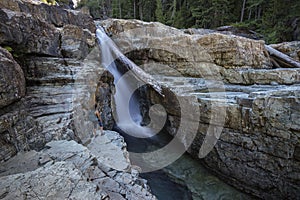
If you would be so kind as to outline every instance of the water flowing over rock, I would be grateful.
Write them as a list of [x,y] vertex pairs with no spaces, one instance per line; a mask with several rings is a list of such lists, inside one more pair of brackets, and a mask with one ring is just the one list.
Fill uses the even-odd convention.
[[[146,98],[150,99],[151,105],[160,104],[165,108],[168,115],[168,123],[166,128],[170,134],[175,135],[179,138],[193,156],[200,159],[202,163],[228,183],[248,193],[264,199],[271,199],[286,198],[297,199],[300,190],[299,179],[299,140],[300,126],[299,122],[300,114],[299,110],[300,106],[299,96],[300,70],[296,68],[287,69],[283,68],[273,69],[270,58],[265,48],[264,42],[230,35],[223,35],[219,33],[198,34],[186,34],[182,31],[156,23],[148,23],[135,20],[125,20],[109,19],[99,23],[111,34],[112,38],[126,55],[138,64],[147,72],[153,75],[160,84],[168,89],[164,91],[165,98],[159,96],[154,92],[150,90]],[[182,120],[195,121],[200,123],[195,138],[190,126],[186,126],[184,130],[185,134],[178,133]],[[203,146],[209,148],[208,144],[214,144],[212,150],[206,155],[203,151]],[[187,99],[187,104],[190,109],[186,110],[182,108],[181,99]],[[194,113],[198,106],[200,113],[199,119]]]

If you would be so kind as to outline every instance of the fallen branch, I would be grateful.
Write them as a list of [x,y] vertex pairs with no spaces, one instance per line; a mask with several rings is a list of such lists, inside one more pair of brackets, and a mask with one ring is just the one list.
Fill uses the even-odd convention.
[[278,62],[276,60],[276,58],[275,60],[272,56],[270,59],[270,60],[274,67],[276,68],[280,68],[280,66]]
[[[130,60],[128,59],[123,55],[118,58],[117,61],[119,61],[123,68],[124,67],[127,69],[124,71],[128,71],[130,70],[135,76],[137,78],[143,82],[148,84],[157,92],[162,96],[164,97],[162,86],[150,75],[145,72],[141,68],[136,65]],[[118,70],[122,71],[125,69],[120,69]]]
[[[268,45],[265,45],[266,50],[268,51],[271,57],[279,63],[281,67],[294,68],[300,68],[300,63],[294,60],[290,57],[283,53],[275,49]],[[278,66],[276,65],[275,65],[276,67]]]

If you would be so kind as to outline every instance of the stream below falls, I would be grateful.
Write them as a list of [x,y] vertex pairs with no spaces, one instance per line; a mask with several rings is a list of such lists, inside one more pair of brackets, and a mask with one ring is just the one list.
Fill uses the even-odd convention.
[[[243,200],[252,198],[246,194],[241,192],[222,181],[210,172],[198,161],[192,158],[189,154],[186,153],[172,164],[162,169],[153,172],[143,173],[140,174],[141,177],[147,180],[153,194],[160,200],[205,200],[226,199],[235,200],[239,199]],[[129,152],[146,152],[160,148],[168,143],[168,142],[174,138],[164,132],[162,132],[151,138],[137,138],[125,133],[116,126],[115,125],[114,130],[120,133],[124,138]]]

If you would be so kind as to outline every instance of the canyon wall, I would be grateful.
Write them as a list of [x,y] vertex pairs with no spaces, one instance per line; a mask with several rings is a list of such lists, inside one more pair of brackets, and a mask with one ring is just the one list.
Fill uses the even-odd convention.
[[0,20],[1,67],[1,76],[3,76],[1,87],[1,106],[0,127],[1,155],[0,160],[4,161],[14,156],[17,152],[31,149],[40,150],[48,142],[54,139],[75,139],[80,142],[80,138],[75,131],[72,117],[74,109],[73,103],[76,73],[83,68],[81,62],[89,53],[91,48],[95,47],[95,26],[91,17],[78,11],[68,10],[36,2],[13,0],[15,1],[1,1],[0,6],[1,19]]
[[[145,180],[139,178],[139,168],[131,165],[124,140],[118,133],[111,131],[105,131],[105,135],[93,137],[93,131],[98,125],[93,119],[94,115],[95,93],[98,85],[107,86],[107,93],[97,92],[96,100],[110,97],[110,89],[108,84],[111,77],[101,66],[99,49],[96,44],[95,33],[96,28],[93,19],[88,15],[74,10],[64,9],[58,6],[50,6],[35,0],[1,0],[0,5],[0,138],[0,199],[38,199],[42,198],[53,199],[157,199],[149,192],[150,189]],[[106,103],[103,107],[107,112],[111,112]],[[105,120],[105,124],[113,124]]]

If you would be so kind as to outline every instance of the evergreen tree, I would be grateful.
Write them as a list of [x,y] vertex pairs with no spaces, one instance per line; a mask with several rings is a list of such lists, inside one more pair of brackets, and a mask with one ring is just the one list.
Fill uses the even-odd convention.
[[[146,21],[159,21],[168,25],[174,26],[178,28],[187,28],[191,27],[200,28],[214,28],[226,25],[232,25],[253,30],[264,35],[267,42],[278,42],[293,39],[293,32],[297,25],[297,20],[300,21],[300,0],[210,0],[155,0],[155,2],[152,0],[81,0],[79,6],[87,6],[91,14],[94,18],[101,18],[105,16],[119,18],[130,19],[134,18]],[[60,2],[65,0],[56,0]]]
[[161,0],[156,0],[156,4],[155,15],[156,20],[162,23],[165,23],[165,18],[163,13],[162,2]]

